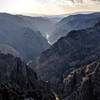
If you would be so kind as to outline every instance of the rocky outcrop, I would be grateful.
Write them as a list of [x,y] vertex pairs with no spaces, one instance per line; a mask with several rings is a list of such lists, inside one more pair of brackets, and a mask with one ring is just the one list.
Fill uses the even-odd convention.
[[62,77],[63,73],[65,73],[69,68],[73,68],[73,66],[79,66],[88,62],[92,61],[96,59],[100,56],[100,26],[100,22],[98,22],[94,27],[82,30],[74,31],[70,32],[66,37],[62,37],[62,38],[58,40],[58,42],[53,45],[47,50],[42,53],[38,61],[38,66],[37,64],[36,70],[38,74],[39,78],[45,81],[48,81],[54,84],[59,83],[61,80],[62,82]]
[[62,91],[62,100],[100,100],[100,87],[99,89],[100,85],[100,60],[95,60],[97,61],[93,61],[93,62],[86,65],[84,65],[79,68],[75,69],[68,74],[67,72],[65,76],[64,74],[63,86],[61,87],[63,87],[61,91]]
[[21,58],[16,58],[13,56],[9,54],[7,55],[0,53],[0,100],[55,100],[55,96],[54,94],[49,87],[50,86],[46,83],[42,81],[38,81],[36,73],[29,67],[24,63],[19,59]]

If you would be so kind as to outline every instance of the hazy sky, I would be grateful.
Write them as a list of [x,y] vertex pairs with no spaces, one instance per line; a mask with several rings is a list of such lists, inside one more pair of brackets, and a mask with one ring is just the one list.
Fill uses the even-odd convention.
[[31,13],[35,14],[33,13],[40,14],[48,14],[52,15],[53,14],[57,15],[58,14],[71,13],[81,11],[100,11],[100,0],[0,0],[0,12],[5,12],[12,13],[23,14],[28,13],[26,14],[30,13],[33,14]]

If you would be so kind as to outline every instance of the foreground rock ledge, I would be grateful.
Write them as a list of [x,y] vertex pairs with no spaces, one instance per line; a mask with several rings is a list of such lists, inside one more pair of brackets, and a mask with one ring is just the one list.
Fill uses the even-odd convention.
[[64,75],[64,79],[62,84],[63,84],[60,89],[58,89],[56,90],[60,93],[59,94],[62,98],[62,100],[100,100],[100,60],[95,60],[97,61],[94,61],[88,64],[78,67],[80,68],[73,69],[71,72],[70,69],[68,73],[68,70]]
[[46,83],[42,81],[38,81],[36,73],[29,67],[22,62],[19,58],[16,58],[11,55],[10,54],[6,55],[0,53],[0,100],[56,100],[54,95],[52,91],[51,91],[49,87]]

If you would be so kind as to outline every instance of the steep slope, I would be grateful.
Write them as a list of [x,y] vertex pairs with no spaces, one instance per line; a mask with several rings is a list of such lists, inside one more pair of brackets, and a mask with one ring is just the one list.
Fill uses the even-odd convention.
[[56,91],[59,91],[60,96],[61,94],[62,100],[99,100],[100,98],[100,61],[98,58],[97,60],[92,62],[85,65],[81,65],[80,67],[72,70],[73,71],[67,70],[67,71],[65,75],[64,76],[63,85],[62,83],[62,88],[61,88]]
[[36,57],[43,51],[49,47],[49,45],[47,41],[41,34],[33,24],[32,26],[33,28],[31,29],[28,25],[28,24],[32,25],[26,20],[25,20],[19,16],[15,15],[11,15],[3,13],[1,13],[0,16],[0,44],[4,44],[8,45],[13,48],[20,53],[23,58],[26,62],[30,60],[32,60]]
[[55,96],[54,95],[48,86],[45,82],[39,81],[37,80],[37,76],[35,72],[23,62],[19,59],[21,58],[16,58],[13,56],[9,54],[7,55],[0,53],[0,100],[55,100]]
[[82,30],[74,31],[70,32],[66,37],[62,37],[62,38],[58,40],[58,42],[53,45],[47,50],[42,53],[39,59],[38,63],[39,63],[36,68],[38,74],[40,78],[46,81],[48,81],[54,84],[60,82],[62,80],[62,76],[65,71],[70,68],[77,65],[78,66],[85,63],[89,61],[91,61],[99,57],[100,55],[100,22],[98,22],[94,27]]
[[[19,16],[24,19],[25,21],[29,22],[27,23],[28,27],[30,27],[31,29],[34,29],[33,26],[35,26],[47,40],[48,39],[48,35],[50,35],[54,29],[55,23],[54,20],[51,20],[52,18],[48,18],[48,16],[45,17],[29,17],[29,16]],[[29,24],[28,24],[29,23]]]
[[53,32],[49,38],[49,40],[52,44],[53,43],[59,39],[59,38],[68,34],[68,32],[72,31],[73,30],[85,29],[91,27],[93,27],[100,18],[100,13],[94,13],[90,14],[83,14],[71,15],[62,19],[62,20],[55,25],[56,27],[55,31]]

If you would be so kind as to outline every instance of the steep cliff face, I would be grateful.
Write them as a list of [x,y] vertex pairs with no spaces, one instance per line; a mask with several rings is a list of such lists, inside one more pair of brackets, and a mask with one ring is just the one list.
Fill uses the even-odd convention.
[[69,72],[71,73],[66,73],[66,75],[64,75],[63,85],[62,88],[63,86],[62,91],[62,100],[99,100],[100,98],[100,87],[99,89],[100,85],[100,60],[95,60],[97,61],[93,61],[93,62],[86,65],[82,66],[79,68],[75,69],[71,71]]
[[89,61],[91,61],[95,59],[99,56],[100,56],[100,33],[100,22],[99,21],[94,27],[83,30],[75,31],[70,32],[66,37],[61,37],[63,38],[59,39],[57,43],[56,43],[47,50],[42,53],[39,59],[38,63],[39,63],[36,69],[37,72],[40,79],[42,79],[46,81],[50,81],[51,83],[55,83],[61,81],[62,79],[62,74],[68,69],[74,66],[83,64]]
[[46,83],[42,81],[38,81],[36,73],[29,67],[24,63],[19,59],[21,58],[16,58],[13,56],[9,54],[7,55],[0,53],[0,100],[25,100],[29,99],[34,100],[55,100],[55,96],[54,95],[47,84]]
[[53,33],[50,35],[49,40],[51,43],[55,43],[57,40],[63,36],[66,36],[70,31],[75,30],[85,29],[88,28],[93,27],[100,18],[100,13],[95,13],[91,14],[83,14],[71,15],[62,19],[61,21],[56,24],[56,27]]

